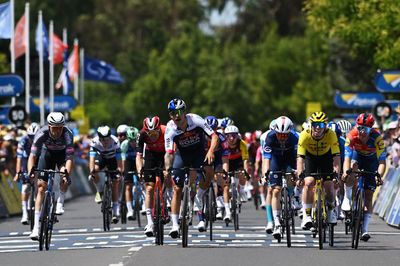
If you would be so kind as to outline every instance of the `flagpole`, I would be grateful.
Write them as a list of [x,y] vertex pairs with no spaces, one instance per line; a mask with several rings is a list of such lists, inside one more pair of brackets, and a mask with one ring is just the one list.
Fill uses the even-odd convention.
[[[77,101],[78,101],[79,97],[79,90],[78,86],[80,85],[78,83],[79,79],[78,81],[79,76],[78,78],[78,72],[77,74],[74,78],[74,96]],[[75,45],[79,46],[78,40],[79,39],[75,38],[74,43],[74,48],[75,46]]]
[[29,19],[30,21],[29,14],[30,4],[26,2],[25,7],[25,58],[25,107],[27,114],[30,114],[30,53],[29,34],[30,36],[29,27]]
[[50,112],[54,112],[54,44],[53,40],[54,24],[52,20],[50,21],[49,30],[49,98],[50,108]]
[[81,48],[80,51],[80,86],[81,84],[80,91],[80,104],[82,107],[83,109],[84,103],[84,67],[85,69],[84,60],[84,48]]
[[[11,73],[15,73],[15,48],[14,44],[15,40],[14,31],[15,24],[14,17],[14,0],[10,0],[10,5],[11,29],[11,52]],[[15,106],[16,102],[16,99],[14,95],[11,99],[11,105],[14,106]]]
[[[63,28],[63,42],[64,44],[68,44],[67,35],[67,29],[65,28]],[[68,52],[65,52],[64,57],[65,57],[63,61],[63,70],[66,71],[67,67],[65,64],[65,60],[67,60],[66,57],[66,53]],[[68,94],[68,90],[67,89],[69,88],[65,88],[63,85],[63,94],[66,95]]]
[[40,33],[39,40],[39,78],[40,98],[40,125],[44,125],[45,121],[44,116],[45,118],[44,101],[44,85],[43,56],[43,26],[42,15],[42,11],[40,10],[39,12],[38,19],[39,35]]

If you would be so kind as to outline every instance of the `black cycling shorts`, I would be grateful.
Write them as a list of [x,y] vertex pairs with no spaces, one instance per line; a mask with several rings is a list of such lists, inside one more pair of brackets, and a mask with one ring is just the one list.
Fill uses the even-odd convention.
[[[333,171],[333,156],[330,151],[323,155],[317,156],[309,154],[306,154],[305,159],[305,177],[309,176],[310,173],[332,173]],[[332,180],[332,176],[323,177],[324,180]]]

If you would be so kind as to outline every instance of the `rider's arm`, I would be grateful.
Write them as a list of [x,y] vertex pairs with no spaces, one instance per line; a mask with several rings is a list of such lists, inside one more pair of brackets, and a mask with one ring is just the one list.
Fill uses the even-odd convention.
[[297,158],[296,164],[296,168],[297,176],[299,176],[304,170],[304,156],[300,155]]
[[174,157],[174,154],[172,153],[166,153],[164,158],[165,168],[167,170],[171,168],[172,166],[173,161]]
[[28,173],[30,173],[32,169],[35,165],[36,159],[36,155],[35,155],[32,153],[31,153],[28,159]]
[[19,157],[17,157],[16,162],[15,174],[14,181],[17,181],[18,179],[18,174],[21,170],[21,163],[22,159]]
[[379,161],[378,172],[381,177],[384,175],[386,168],[386,161]]
[[224,171],[229,172],[229,161],[228,157],[222,157],[222,164],[223,170],[226,170]]
[[90,156],[89,161],[89,172],[92,173],[94,172],[95,168],[95,158],[94,156]]
[[65,167],[69,175],[71,173],[73,166],[73,160],[71,158],[67,158],[69,159],[66,159],[65,163]]
[[334,154],[333,161],[333,171],[337,173],[339,175],[340,175],[341,165],[340,154],[336,154],[335,156]]
[[136,156],[136,168],[138,173],[140,173],[142,169],[143,165],[143,156],[142,154],[138,152]]

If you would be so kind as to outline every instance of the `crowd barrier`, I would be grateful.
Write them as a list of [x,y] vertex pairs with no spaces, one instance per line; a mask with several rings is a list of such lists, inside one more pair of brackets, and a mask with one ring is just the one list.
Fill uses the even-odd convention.
[[373,212],[386,221],[390,225],[400,227],[400,168],[391,168],[387,172],[384,179],[384,183],[380,189],[374,204]]
[[[20,185],[13,181],[13,176],[4,176],[0,174],[0,218],[3,218],[15,215],[20,215],[22,211],[21,206]],[[89,184],[88,178],[88,173],[87,166],[75,165],[74,169],[71,175],[72,183],[68,190],[66,194],[66,200],[68,200],[81,195],[93,194],[95,190],[92,184]],[[58,185],[54,185],[56,196],[58,193]],[[58,176],[55,181],[58,182]]]

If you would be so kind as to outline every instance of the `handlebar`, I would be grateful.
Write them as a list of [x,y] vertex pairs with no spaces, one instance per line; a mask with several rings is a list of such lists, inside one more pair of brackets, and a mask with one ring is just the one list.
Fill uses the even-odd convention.
[[236,175],[234,174],[239,174],[241,173],[245,175],[247,180],[250,180],[250,176],[247,172],[246,170],[242,169],[238,170],[230,171],[229,170],[228,175],[233,177],[234,176]]

